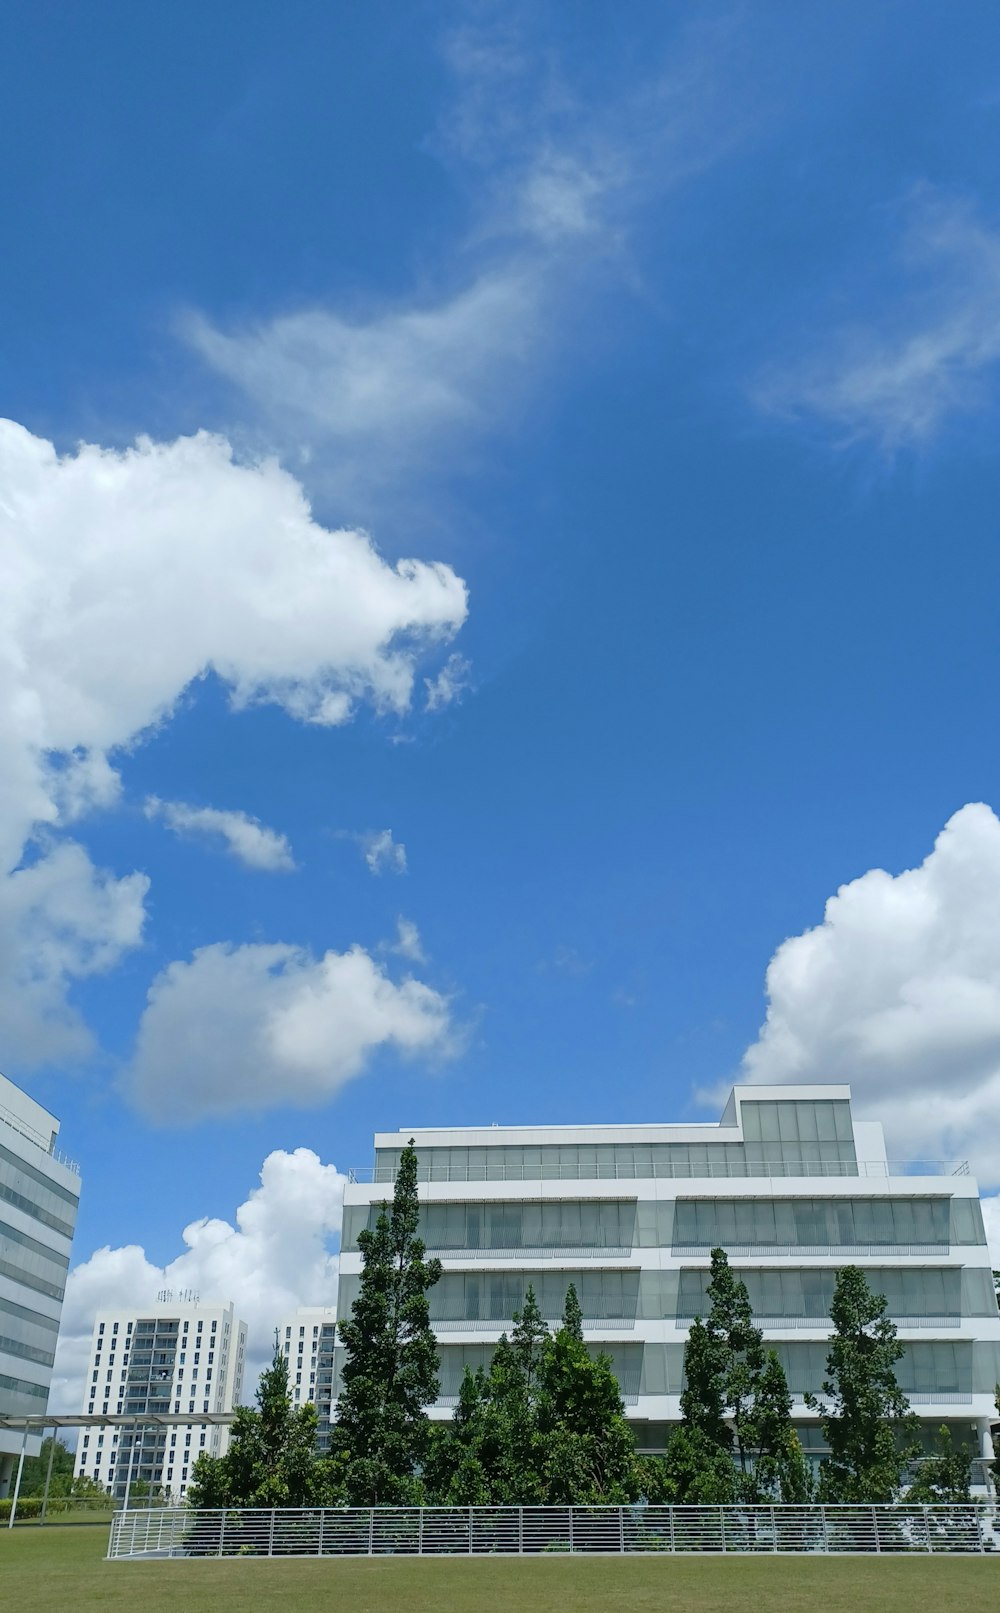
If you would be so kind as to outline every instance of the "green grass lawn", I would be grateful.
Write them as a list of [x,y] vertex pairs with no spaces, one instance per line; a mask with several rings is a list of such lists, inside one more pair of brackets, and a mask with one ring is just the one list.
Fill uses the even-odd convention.
[[25,1613],[98,1609],[177,1613],[255,1613],[284,1606],[305,1613],[349,1605],[352,1613],[491,1613],[642,1613],[676,1609],[678,1613],[866,1613],[935,1613],[957,1607],[963,1613],[996,1613],[1000,1605],[1000,1559],[982,1558],[608,1558],[553,1556],[523,1560],[475,1559],[276,1561],[195,1561],[105,1562],[107,1531],[103,1526],[51,1526],[0,1531],[0,1606]]

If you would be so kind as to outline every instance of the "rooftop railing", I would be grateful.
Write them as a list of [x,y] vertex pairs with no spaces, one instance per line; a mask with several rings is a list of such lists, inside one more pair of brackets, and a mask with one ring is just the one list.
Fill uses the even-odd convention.
[[80,1174],[79,1164],[64,1154],[52,1143],[51,1138],[47,1138],[33,1128],[13,1112],[0,1104],[0,1124],[2,1124],[43,1153],[76,1175]]
[[[422,1183],[503,1181],[588,1180],[641,1181],[655,1179],[682,1179],[869,1178],[969,1175],[968,1160],[912,1160],[908,1161],[824,1161],[772,1162],[744,1161],[654,1162],[650,1171],[627,1168],[616,1161],[564,1166],[558,1162],[524,1165],[497,1162],[484,1165],[418,1165],[417,1180]],[[348,1178],[351,1183],[394,1185],[397,1167],[379,1164],[373,1168],[350,1168]]]

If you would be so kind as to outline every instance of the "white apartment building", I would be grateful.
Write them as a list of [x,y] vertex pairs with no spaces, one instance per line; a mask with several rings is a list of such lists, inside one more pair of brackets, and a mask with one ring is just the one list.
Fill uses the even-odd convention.
[[[95,1321],[82,1413],[90,1415],[199,1414],[231,1411],[241,1402],[247,1333],[246,1324],[235,1316],[233,1303],[201,1302],[194,1294],[175,1297],[167,1290],[147,1310],[101,1311]],[[75,1474],[91,1477],[120,1498],[139,1481],[176,1500],[185,1498],[195,1459],[203,1451],[220,1456],[228,1446],[229,1429],[196,1423],[166,1427],[152,1424],[134,1429],[85,1429],[79,1438]]]
[[[11,1416],[38,1415],[46,1411],[80,1191],[79,1168],[56,1149],[60,1121],[0,1074],[0,1414]],[[0,1429],[0,1499],[8,1494],[24,1438],[21,1431]],[[27,1455],[38,1455],[41,1437],[31,1436],[24,1448]]]
[[531,1283],[546,1319],[558,1322],[569,1282],[578,1289],[587,1343],[611,1356],[640,1445],[662,1450],[670,1425],[679,1421],[684,1347],[692,1317],[705,1312],[710,1250],[721,1245],[747,1286],[757,1319],[785,1366],[803,1446],[814,1460],[824,1449],[817,1417],[802,1400],[824,1377],[836,1269],[851,1262],[865,1268],[872,1288],[884,1294],[906,1350],[897,1372],[929,1441],[943,1423],[978,1457],[991,1459],[990,1426],[1000,1368],[1000,1324],[976,1182],[962,1163],[896,1162],[888,1159],[881,1124],[854,1119],[849,1086],[746,1086],[735,1086],[719,1123],[420,1129],[375,1134],[375,1167],[346,1188],[337,1311],[348,1316],[360,1282],[359,1231],[373,1224],[392,1187],[401,1149],[412,1135],[418,1155],[422,1237],[445,1271],[428,1298],[439,1346],[441,1397],[432,1415],[450,1416],[465,1367],[484,1366]]
[[331,1417],[334,1351],[336,1339],[336,1307],[302,1307],[283,1319],[278,1328],[279,1344],[288,1365],[290,1391],[296,1408],[310,1402],[316,1405],[318,1416],[318,1444],[320,1449],[328,1448]]

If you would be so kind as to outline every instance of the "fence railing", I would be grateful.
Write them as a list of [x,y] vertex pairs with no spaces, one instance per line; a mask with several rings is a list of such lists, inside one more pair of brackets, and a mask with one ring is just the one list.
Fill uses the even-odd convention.
[[[594,1180],[639,1181],[654,1179],[723,1179],[811,1177],[889,1178],[899,1176],[942,1176],[970,1174],[967,1159],[944,1160],[871,1161],[753,1161],[653,1161],[648,1170],[613,1161],[601,1161],[574,1165],[552,1162],[524,1165],[496,1161],[481,1165],[463,1164],[417,1164],[417,1180],[422,1183],[558,1180]],[[354,1184],[395,1184],[396,1166],[389,1165],[348,1169],[348,1180]]]
[[197,1511],[184,1507],[119,1512],[113,1519],[108,1554],[109,1558],[244,1557],[520,1555],[558,1553],[611,1554],[686,1552],[864,1554],[1000,1552],[1000,1525],[995,1506],[971,1504],[951,1507],[863,1506],[631,1506],[240,1509]]

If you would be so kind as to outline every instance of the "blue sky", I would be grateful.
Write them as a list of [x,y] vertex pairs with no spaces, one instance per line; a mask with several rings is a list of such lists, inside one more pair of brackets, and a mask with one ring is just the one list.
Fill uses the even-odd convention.
[[11,760],[0,818],[7,946],[0,954],[0,1065],[56,1112],[85,1176],[72,1325],[168,1269],[204,1288],[272,1270],[283,1303],[327,1299],[341,1171],[368,1162],[374,1128],[442,1123],[678,1119],[717,1112],[716,1089],[734,1079],[849,1079],[900,1157],[971,1156],[987,1187],[1000,1183],[1000,836],[996,742],[1000,324],[999,19],[992,5],[372,5],[14,4],[0,23],[2,411],[0,518],[9,563],[0,705]]

